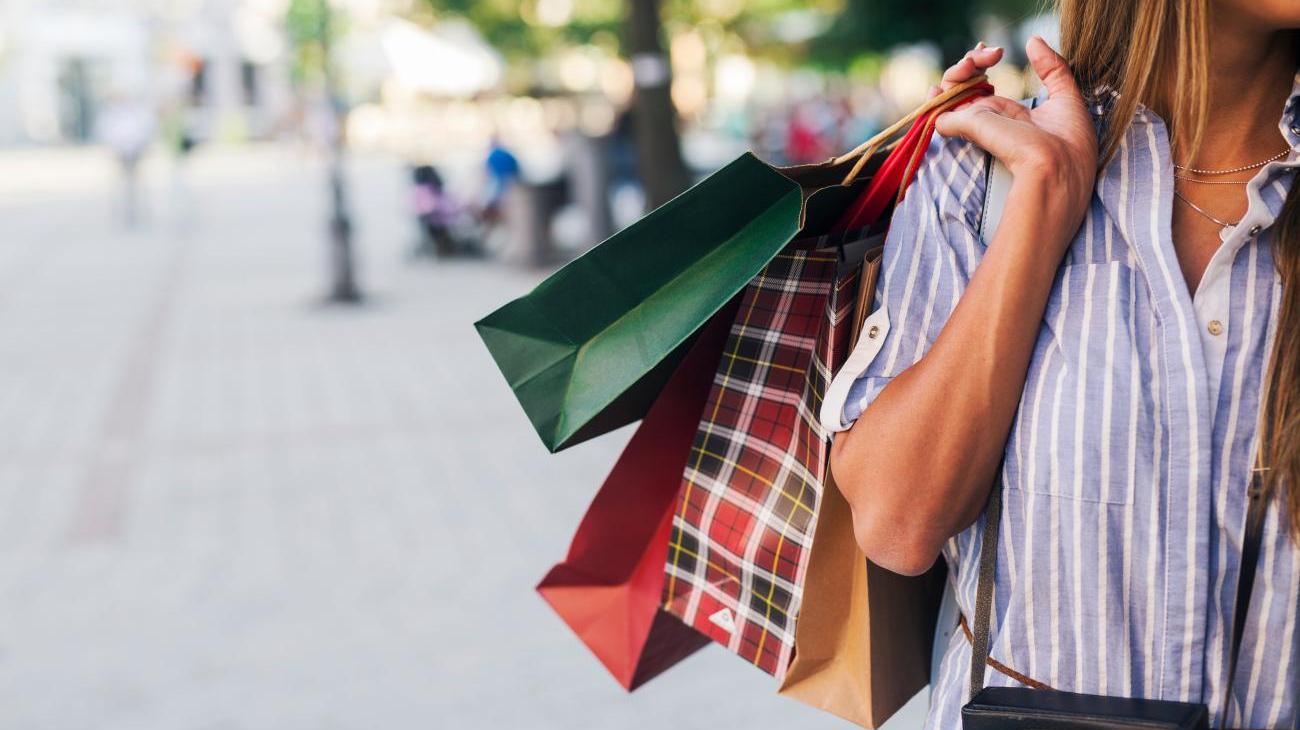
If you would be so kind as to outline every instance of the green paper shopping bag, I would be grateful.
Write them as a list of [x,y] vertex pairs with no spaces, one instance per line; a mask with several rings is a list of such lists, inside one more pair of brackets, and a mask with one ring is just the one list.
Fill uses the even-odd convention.
[[845,185],[845,176],[859,158],[850,155],[824,164],[778,169],[747,153],[677,197],[556,272],[528,294],[501,307],[477,322],[475,327],[546,447],[554,452],[640,419],[683,357],[701,326],[731,299],[793,239],[828,229],[855,198],[884,155],[874,156],[861,169],[862,177]]

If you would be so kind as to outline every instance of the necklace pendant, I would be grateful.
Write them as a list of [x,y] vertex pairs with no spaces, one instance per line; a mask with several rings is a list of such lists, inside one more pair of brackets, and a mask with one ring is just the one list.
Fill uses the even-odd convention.
[[1226,243],[1236,228],[1235,224],[1223,226],[1219,232],[1219,237],[1222,242]]

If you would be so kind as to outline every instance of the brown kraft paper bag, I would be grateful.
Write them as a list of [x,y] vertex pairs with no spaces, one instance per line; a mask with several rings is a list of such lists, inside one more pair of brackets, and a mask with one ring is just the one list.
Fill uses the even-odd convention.
[[[796,626],[794,657],[780,685],[779,693],[868,728],[878,728],[929,682],[930,661],[936,621],[947,571],[941,560],[927,574],[917,577],[903,576],[876,566],[866,559],[855,541],[850,508],[831,477],[827,481],[809,560],[799,622]],[[866,255],[854,315],[853,342],[873,301],[880,259],[879,249]]]

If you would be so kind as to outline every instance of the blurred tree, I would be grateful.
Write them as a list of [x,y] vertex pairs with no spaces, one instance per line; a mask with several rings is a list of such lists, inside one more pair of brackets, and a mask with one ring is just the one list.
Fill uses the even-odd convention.
[[325,68],[324,49],[331,36],[337,36],[339,29],[337,21],[331,17],[330,9],[325,0],[291,0],[285,14],[285,29],[292,52],[292,73],[295,84],[300,88],[306,85],[320,83]]
[[633,102],[633,121],[639,168],[648,208],[658,207],[687,188],[691,180],[681,154],[676,114],[671,96],[671,66],[663,47],[659,0],[628,0],[624,45],[632,64],[635,87]]
[[613,33],[618,31],[623,14],[623,0],[424,0],[424,4],[438,16],[457,16],[469,21],[492,46],[508,58],[535,58],[568,45],[588,42],[599,32]]
[[[987,12],[1006,19],[1019,19],[1047,9],[1051,0],[914,0],[905,4],[888,0],[660,0],[662,16],[678,26],[712,23],[745,39],[750,50],[798,62],[805,55],[848,61],[865,53],[881,53],[896,45],[921,41],[937,42],[947,57],[960,57],[972,37],[974,20]],[[437,15],[455,15],[469,20],[493,46],[509,58],[534,58],[567,45],[586,43],[602,33],[617,33],[629,0],[423,0],[423,6]],[[792,42],[772,28],[822,18],[825,31],[808,42]]]
[[423,6],[435,16],[457,15],[469,21],[507,58],[528,62],[575,44],[589,43],[601,36],[613,36],[622,24],[622,52],[632,63],[636,86],[632,112],[647,199],[652,206],[664,202],[686,186],[688,178],[681,156],[670,90],[670,65],[664,48],[662,22],[666,17],[675,29],[707,24],[738,40],[747,51],[792,64],[811,61],[844,70],[858,58],[886,52],[895,45],[925,41],[937,43],[947,64],[961,57],[972,41],[974,20],[987,12],[1011,19],[1031,14],[1047,0],[914,0],[904,4],[889,0],[423,0]]
[[982,0],[981,4],[983,9],[1002,18],[1010,20],[1022,20],[1042,13],[1051,12],[1056,3],[1052,0]]
[[327,185],[330,202],[329,239],[330,280],[326,300],[335,303],[357,303],[362,297],[356,282],[351,219],[349,210],[344,163],[344,132],[346,124],[346,109],[337,87],[331,53],[332,44],[339,34],[330,0],[292,0],[287,11],[285,25],[294,53],[294,77],[300,94],[309,100],[308,126],[313,128],[328,152]]
[[496,49],[508,57],[536,58],[567,45],[590,42],[598,33],[615,33],[622,24],[622,51],[632,64],[636,87],[631,108],[640,174],[649,206],[655,207],[686,189],[690,178],[681,155],[676,114],[670,94],[671,66],[664,48],[660,0],[424,0],[436,13],[460,16],[470,21]]
[[1004,18],[1017,19],[1034,14],[1049,4],[1041,0],[914,0],[904,4],[891,0],[845,0],[844,8],[835,22],[815,45],[814,54],[823,61],[848,61],[867,52],[884,52],[897,45],[929,41],[939,46],[944,66],[961,59],[972,43],[974,36],[974,21],[983,14],[990,13]]
[[[534,58],[567,45],[589,43],[599,34],[618,33],[627,15],[629,0],[422,0],[435,15],[454,15],[470,21],[490,44],[509,58]],[[720,23],[730,31],[768,22],[786,13],[812,11],[832,13],[842,8],[844,0],[660,0],[661,13],[664,18],[685,26],[707,21]]]

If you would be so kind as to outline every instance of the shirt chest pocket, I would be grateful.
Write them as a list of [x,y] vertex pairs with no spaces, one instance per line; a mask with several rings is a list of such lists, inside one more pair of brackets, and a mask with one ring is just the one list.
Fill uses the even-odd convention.
[[1007,453],[1007,487],[1033,493],[1106,504],[1126,504],[1132,501],[1135,465],[1132,452],[1140,441],[1144,424],[1139,421],[1140,374],[1136,340],[1133,271],[1121,261],[1071,265],[1061,268],[1045,313]]

